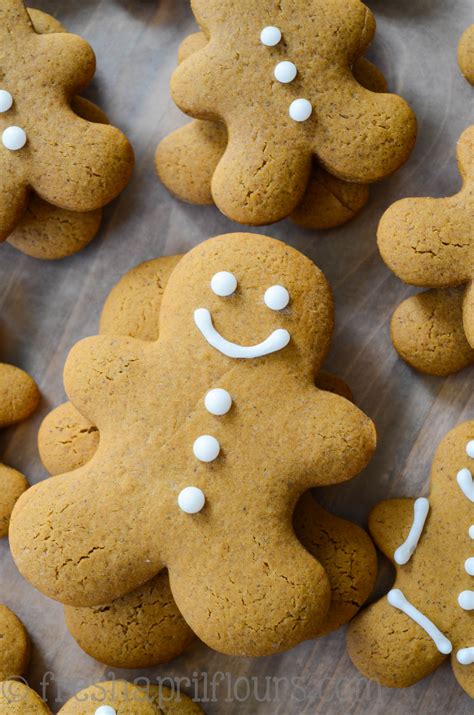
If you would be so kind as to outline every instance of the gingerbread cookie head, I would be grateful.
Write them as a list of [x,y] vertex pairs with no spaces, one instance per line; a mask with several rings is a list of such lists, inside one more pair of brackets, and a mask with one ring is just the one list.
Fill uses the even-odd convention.
[[416,123],[412,112],[403,100],[395,95],[374,93],[362,87],[351,72],[352,63],[363,54],[373,35],[375,25],[372,13],[359,0],[314,0],[310,2],[282,3],[272,0],[256,3],[247,0],[237,5],[230,0],[194,1],[192,6],[198,22],[210,42],[178,67],[171,81],[172,97],[184,112],[197,118],[224,121],[229,134],[226,150],[213,175],[212,195],[220,210],[234,220],[251,224],[269,223],[289,215],[300,202],[308,183],[313,155],[331,173],[344,180],[366,183],[380,179],[395,170],[407,159],[415,139]]
[[79,37],[63,32],[39,34],[34,30],[30,17],[21,0],[4,0],[0,10],[0,137],[0,238],[6,238],[15,226],[26,208],[29,190],[34,190],[42,199],[58,207],[75,211],[91,211],[105,205],[123,189],[129,179],[133,163],[133,155],[130,145],[121,132],[110,126],[92,123],[78,117],[70,107],[71,98],[88,84],[95,72],[95,59],[91,47]]
[[391,687],[404,687],[412,684],[431,672],[449,655],[457,678],[464,689],[474,697],[474,623],[472,617],[474,606],[474,420],[458,426],[445,437],[436,452],[432,467],[429,499],[402,499],[383,502],[373,511],[369,523],[370,530],[377,544],[397,568],[396,581],[388,596],[362,612],[352,623],[349,633],[349,652],[356,666],[369,677]]

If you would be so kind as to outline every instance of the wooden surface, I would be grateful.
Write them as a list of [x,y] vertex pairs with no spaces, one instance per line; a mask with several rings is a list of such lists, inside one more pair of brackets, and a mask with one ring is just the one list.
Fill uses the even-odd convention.
[[[285,240],[311,257],[324,270],[334,288],[338,324],[327,366],[349,382],[362,409],[375,420],[379,433],[379,451],[365,472],[348,484],[324,491],[320,498],[337,513],[364,524],[370,507],[389,496],[426,494],[432,453],[443,434],[462,420],[474,417],[472,369],[446,379],[419,376],[398,359],[389,341],[389,319],[394,308],[410,291],[383,266],[375,245],[375,229],[383,210],[397,198],[408,195],[445,195],[456,192],[460,184],[454,160],[455,141],[472,119],[474,91],[459,74],[455,58],[458,36],[474,18],[473,0],[366,0],[377,16],[379,31],[370,55],[385,72],[392,88],[408,99],[419,117],[419,139],[411,160],[398,174],[371,190],[371,203],[357,220],[338,230],[315,234],[285,221],[260,232]],[[171,198],[155,177],[152,160],[157,141],[185,120],[169,99],[168,84],[180,40],[195,28],[187,0],[32,0],[31,5],[52,13],[70,29],[89,40],[98,56],[98,74],[88,93],[129,136],[137,153],[137,166],[131,185],[107,211],[99,239],[78,256],[56,263],[41,263],[23,256],[8,245],[0,246],[1,359],[29,370],[39,382],[44,402],[35,418],[0,437],[4,461],[23,470],[34,483],[46,477],[37,455],[36,434],[42,417],[64,398],[61,372],[68,350],[79,338],[97,332],[98,313],[109,290],[123,273],[144,259],[184,251],[210,236],[239,229],[212,208],[189,207]],[[302,644],[287,654],[261,659],[226,658],[197,643],[178,661],[141,674],[153,678],[166,675],[195,677],[201,697],[205,692],[205,674],[225,673],[226,680],[215,689],[219,702],[203,704],[207,713],[291,714],[308,713],[472,713],[472,703],[456,683],[448,664],[414,687],[399,692],[368,684],[352,666],[345,650],[345,634],[343,629],[321,640]],[[45,599],[19,577],[4,540],[0,546],[0,599],[14,608],[27,625],[34,641],[34,656],[28,679],[38,690],[45,671],[52,672],[46,692],[53,710],[85,683],[104,679],[110,671],[82,653],[65,630],[60,606]],[[378,593],[390,586],[390,570],[383,566]],[[238,677],[250,678],[251,697],[246,699],[246,684]],[[114,671],[131,679],[137,673]]]

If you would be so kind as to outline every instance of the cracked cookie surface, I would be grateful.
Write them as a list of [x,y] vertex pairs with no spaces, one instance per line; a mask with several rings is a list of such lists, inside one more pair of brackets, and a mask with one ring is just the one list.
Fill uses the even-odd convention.
[[[332,300],[324,278],[311,261],[275,240],[248,234],[235,234],[208,240],[182,257],[167,282],[161,305],[159,339],[151,343],[115,336],[101,336],[78,343],[68,360],[64,377],[71,402],[100,430],[100,445],[92,460],[79,470],[39,484],[17,506],[11,532],[12,551],[19,567],[40,588],[68,605],[91,606],[109,602],[140,586],[166,566],[177,607],[196,634],[213,647],[224,652],[255,654],[283,650],[321,630],[329,607],[330,586],[325,570],[298,542],[292,529],[292,513],[298,497],[312,485],[334,483],[354,476],[367,462],[376,443],[372,422],[343,398],[314,388],[314,376],[327,349],[332,326]],[[227,417],[216,417],[203,402],[206,393],[219,387],[236,401]],[[206,505],[199,511],[187,499],[188,485],[205,495]],[[228,288],[226,268],[239,277],[235,296],[220,297]],[[120,531],[112,528],[114,508],[120,509]],[[97,497],[97,490],[113,497],[116,507]],[[47,557],[41,555],[43,538],[49,540]],[[243,563],[240,553],[246,548],[250,557]],[[208,455],[219,443],[222,454]],[[198,550],[179,547],[196,542]],[[93,509],[87,494],[94,490]],[[87,536],[80,525],[87,519]],[[241,530],[242,517],[249,529]]]
[[474,274],[474,125],[463,131],[457,146],[458,165],[464,184],[458,194],[445,198],[409,198],[396,202],[385,212],[379,224],[377,238],[382,258],[390,269],[406,283],[432,289],[407,299],[395,311],[392,322],[392,337],[395,348],[406,361],[418,370],[437,375],[450,374],[474,362],[474,292],[472,283]]

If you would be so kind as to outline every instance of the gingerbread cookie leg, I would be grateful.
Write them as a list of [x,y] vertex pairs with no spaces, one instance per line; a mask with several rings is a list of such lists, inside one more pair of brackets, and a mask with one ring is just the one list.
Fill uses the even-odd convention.
[[[444,376],[461,370],[474,362],[474,350],[467,341],[463,321],[463,304],[467,300],[461,287],[451,289],[433,289],[411,297],[402,302],[394,312],[391,323],[391,334],[393,345],[402,358],[416,369],[428,374]],[[473,314],[472,309],[466,309],[464,313],[468,316]]]
[[[437,668],[446,656],[440,652],[432,638],[413,618],[389,603],[386,597],[362,611],[349,625],[347,640],[348,652],[355,666],[365,675],[388,687],[406,687],[417,682]],[[414,521],[414,501],[410,499],[401,499],[382,502],[372,511],[369,521],[369,529],[376,543],[387,557],[393,560],[395,552],[406,540]]]

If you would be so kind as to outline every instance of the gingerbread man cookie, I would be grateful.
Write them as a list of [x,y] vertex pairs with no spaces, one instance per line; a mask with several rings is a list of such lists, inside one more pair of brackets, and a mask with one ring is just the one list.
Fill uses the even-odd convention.
[[30,656],[30,643],[28,635],[22,623],[12,611],[4,605],[0,604],[0,681],[23,675],[28,667]]
[[[4,428],[22,421],[29,417],[36,408],[39,402],[39,393],[35,383],[30,376],[18,368],[4,364],[0,364],[0,428]],[[10,517],[14,505],[22,493],[27,489],[28,485],[24,476],[14,469],[0,463],[0,538],[7,536]]]
[[14,680],[0,681],[0,715],[52,715],[49,709],[36,692],[31,689],[23,682]]
[[178,689],[174,692],[171,688],[161,685],[149,685],[145,687],[140,687],[122,680],[101,682],[84,689],[72,698],[61,708],[59,715],[198,715],[203,713],[202,709],[187,696]]
[[[173,601],[167,574],[162,573],[135,591],[105,606],[76,608],[67,606],[65,611],[68,628],[82,649],[94,658],[111,666],[126,668],[147,667],[173,659],[185,649],[193,636]],[[331,606],[321,634],[336,629],[351,618],[370,594],[375,580],[376,562],[373,546],[365,532],[354,524],[333,516],[319,506],[312,495],[306,494],[298,501],[293,518],[295,531],[305,547],[325,567],[331,586]],[[138,266],[124,276],[107,299],[101,318],[101,333],[127,335],[145,340],[157,340],[159,332],[159,318],[162,295],[169,277],[181,257],[173,256],[152,260]],[[52,475],[73,470],[92,459],[99,443],[99,432],[69,402],[52,411],[46,418],[40,429],[38,443],[43,462]],[[315,378],[318,387],[352,399],[349,387],[341,380],[323,372]]]
[[464,186],[456,195],[446,198],[409,198],[396,202],[384,214],[378,227],[378,244],[383,259],[390,269],[407,283],[432,289],[407,299],[394,312],[391,327],[393,344],[403,359],[420,371],[436,375],[448,375],[474,362],[474,290],[472,284],[474,273],[474,125],[464,131],[459,140],[457,148],[458,163]]
[[462,73],[470,84],[474,85],[474,24],[472,24],[463,33],[459,42],[457,55],[458,57],[458,62]]
[[375,22],[372,13],[358,0],[314,0],[310,2],[284,3],[268,0],[257,3],[247,0],[237,5],[231,0],[193,0],[192,7],[199,25],[208,40],[207,44],[179,66],[172,77],[171,93],[178,107],[191,117],[224,122],[228,135],[226,149],[213,174],[211,185],[213,200],[220,210],[232,220],[253,225],[271,223],[290,215],[302,201],[309,182],[314,157],[331,174],[348,182],[369,183],[384,178],[406,161],[415,142],[416,120],[408,104],[395,95],[374,93],[362,87],[351,71],[353,63],[363,55],[374,34]]
[[[194,120],[187,125],[173,132],[162,141],[158,147],[155,158],[157,173],[167,188],[181,200],[196,204],[213,204],[211,187],[212,177],[226,149],[227,135],[225,124],[213,121]],[[367,202],[369,193],[367,185],[345,182],[330,175],[315,162],[306,191],[301,203],[289,216],[300,226],[312,229],[325,229],[341,225],[355,216]],[[374,92],[387,92],[386,82],[381,72],[365,58],[359,58],[353,65],[354,75],[363,86]],[[201,31],[187,37],[180,46],[178,61],[183,62],[193,53],[205,47],[208,41]]]
[[456,678],[463,688],[474,698],[474,623],[472,616],[474,605],[474,487],[473,483],[474,461],[474,420],[460,425],[447,434],[436,451],[431,474],[431,487],[429,499],[400,499],[383,502],[374,509],[369,520],[370,531],[381,550],[395,565],[397,572],[395,585],[386,597],[367,608],[351,624],[348,635],[349,654],[357,668],[368,677],[390,687],[406,687],[416,682],[434,670],[449,654]]
[[111,201],[128,183],[133,166],[133,152],[127,140],[119,130],[108,125],[86,121],[75,114],[70,105],[73,97],[89,83],[95,71],[95,58],[89,45],[79,37],[61,31],[37,33],[21,0],[5,0],[0,9],[0,42],[3,50],[0,67],[2,79],[0,89],[0,240],[7,238],[20,222],[28,205],[32,191],[49,204],[73,212],[95,211]]
[[[182,258],[170,276],[162,299],[159,340],[151,343],[128,338],[102,336],[81,342],[70,354],[65,369],[65,385],[71,401],[100,431],[99,449],[86,466],[37,485],[15,510],[10,536],[13,555],[22,573],[44,592],[68,605],[92,606],[111,601],[137,588],[167,566],[173,596],[182,615],[200,638],[222,652],[256,654],[286,649],[322,629],[329,609],[330,585],[325,569],[298,543],[292,528],[292,512],[299,496],[313,485],[333,484],[351,477],[364,467],[376,445],[372,422],[345,399],[314,388],[314,377],[326,352],[332,328],[332,299],[326,282],[314,264],[293,249],[266,237],[235,233],[206,241]],[[120,512],[120,530],[114,527]]]

